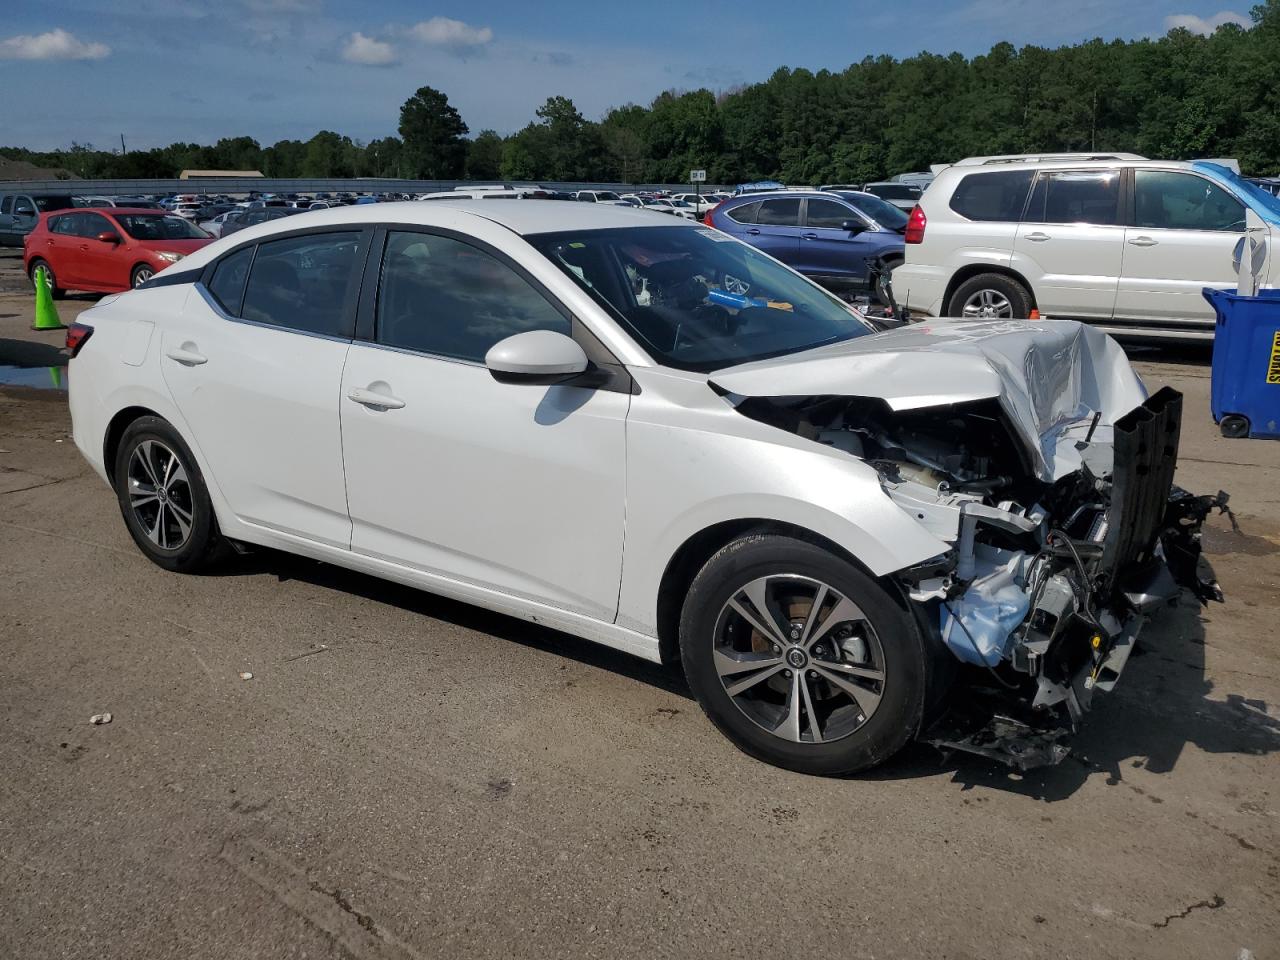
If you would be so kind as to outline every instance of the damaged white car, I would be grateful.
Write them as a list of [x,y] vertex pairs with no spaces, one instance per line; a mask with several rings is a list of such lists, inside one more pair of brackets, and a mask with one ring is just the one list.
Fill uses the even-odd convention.
[[1060,760],[1093,695],[1114,686],[1145,619],[1186,587],[1208,600],[1218,588],[1197,576],[1200,521],[1226,498],[1195,497],[1172,487],[1182,401],[1169,389],[1149,397],[1118,346],[1098,332],[1071,322],[939,322],[884,331],[775,260],[714,230],[627,208],[516,202],[382,205],[320,211],[249,229],[201,250],[132,293],[103,300],[68,331],[75,442],[116,494],[127,527],[144,554],[166,569],[191,572],[254,544],[298,553],[536,621],[655,661],[678,662],[711,720],[747,753],[783,767],[826,775],[881,763],[914,737],[1028,767]]

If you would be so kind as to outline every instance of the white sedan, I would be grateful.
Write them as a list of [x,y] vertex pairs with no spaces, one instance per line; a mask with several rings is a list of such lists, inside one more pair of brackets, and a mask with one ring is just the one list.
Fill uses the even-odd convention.
[[[1149,399],[1119,348],[1099,332],[1070,322],[939,322],[878,333],[862,315],[768,256],[715,230],[616,206],[461,200],[454,204],[398,203],[326,209],[261,224],[209,245],[129,294],[104,298],[69,329],[71,410],[77,447],[114,491],[127,529],[145,556],[170,572],[202,571],[247,543],[289,551],[522,617],[658,662],[680,663],[705,713],[741,749],[772,764],[821,775],[856,771],[884,761],[915,736],[1028,766],[1057,761],[1091,696],[1113,685],[1147,613],[1178,593],[1164,566],[1204,594],[1213,587],[1194,579],[1197,528],[1209,501],[1170,490],[1180,398],[1166,390]],[[966,728],[930,726],[944,697],[962,705]]]

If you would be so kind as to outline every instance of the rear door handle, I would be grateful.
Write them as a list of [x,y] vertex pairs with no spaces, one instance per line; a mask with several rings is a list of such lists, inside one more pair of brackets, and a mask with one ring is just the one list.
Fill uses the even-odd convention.
[[385,409],[399,409],[405,406],[405,401],[390,395],[380,393],[370,390],[357,388],[348,392],[348,398],[353,401],[364,406]]
[[189,349],[185,343],[182,347],[176,348],[167,352],[167,356],[173,360],[188,367],[200,365],[206,363],[208,358],[193,349]]
[[1127,241],[1129,244],[1141,247],[1148,247],[1157,245],[1159,241],[1147,236],[1140,236],[1131,238]]
[[1027,234],[1025,239],[1035,242],[1042,242],[1050,240],[1050,236],[1041,232],[1037,232],[1035,233]]
[[809,232],[811,233],[805,233],[801,235],[803,239],[810,240],[815,240],[820,238],[816,233]]
[[757,236],[762,232],[758,229],[753,228],[746,231],[747,235]]

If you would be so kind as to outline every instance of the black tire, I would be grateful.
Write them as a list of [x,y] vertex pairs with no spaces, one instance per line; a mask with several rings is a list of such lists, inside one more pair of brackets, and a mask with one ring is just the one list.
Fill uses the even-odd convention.
[[[870,768],[888,759],[918,733],[924,712],[928,672],[925,641],[915,620],[904,607],[904,602],[854,564],[815,544],[778,534],[747,534],[724,547],[708,560],[694,580],[684,601],[680,629],[681,657],[688,682],[708,718],[739,748],[757,759],[782,768],[813,775],[842,775]],[[824,585],[857,605],[874,633],[884,680],[878,685],[879,703],[849,732],[814,743],[814,724],[805,699],[804,715],[810,740],[792,739],[770,731],[750,716],[729,693],[725,682],[717,671],[715,650],[729,602],[746,584],[769,576],[806,578]],[[781,680],[781,684],[806,683],[804,697],[819,705],[814,712],[822,713],[818,680]],[[790,663],[790,646],[781,655],[782,666]],[[812,670],[793,671],[800,676],[818,677]],[[808,666],[824,664],[813,655]],[[776,676],[766,683],[778,684]]]
[[[118,502],[127,528],[141,551],[157,565],[172,572],[195,573],[213,567],[228,554],[228,545],[219,532],[206,485],[190,449],[170,424],[157,416],[146,416],[132,422],[124,431],[115,457],[114,476]],[[147,476],[163,479],[166,474],[174,481],[165,494],[142,503],[148,493]],[[167,453],[176,454],[176,462],[170,469]],[[135,452],[141,459],[135,463]]]
[[48,273],[50,288],[52,299],[59,300],[64,299],[66,294],[65,288],[60,288],[57,284],[55,275],[51,266],[45,261],[41,259],[36,259],[32,261],[29,273],[29,278],[34,288],[36,280],[35,276],[38,268],[43,267]]
[[[1033,306],[1032,294],[1024,285],[1007,275],[996,273],[983,273],[970,278],[956,288],[948,301],[945,313],[948,317],[965,318],[965,305],[975,298],[980,299],[987,293],[993,301],[993,318],[1016,319],[1027,319]],[[1007,312],[998,306],[1002,303],[1008,305]],[[969,319],[982,319],[987,317],[974,317]]]
[[131,288],[135,288],[150,279],[155,275],[155,269],[147,264],[137,264],[131,272],[130,277]]
[[1219,425],[1222,436],[1228,438],[1248,438],[1251,428],[1251,422],[1246,416],[1231,414],[1223,417]]

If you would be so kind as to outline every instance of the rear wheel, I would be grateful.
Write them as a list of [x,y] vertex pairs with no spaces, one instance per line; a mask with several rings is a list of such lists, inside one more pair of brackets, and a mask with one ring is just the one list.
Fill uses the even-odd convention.
[[155,274],[154,268],[146,264],[140,264],[135,266],[131,274],[131,287],[136,288],[150,280]]
[[726,736],[750,755],[779,767],[819,775],[844,774],[874,766],[897,752],[919,729],[924,707],[926,681],[925,646],[916,623],[888,591],[858,567],[814,544],[776,534],[746,535],[723,548],[708,561],[689,588],[681,620],[681,654],[688,682],[707,715]]
[[946,316],[973,320],[980,319],[1024,319],[1028,317],[1032,306],[1031,294],[1022,284],[1007,275],[995,273],[988,273],[975,276],[961,283],[954,291],[948,303],[946,311]]
[[31,264],[29,276],[34,288],[37,270],[42,267],[47,271],[47,282],[53,299],[58,300],[65,298],[66,290],[58,286],[52,267],[45,261],[41,259],[34,259]]
[[114,477],[119,505],[128,530],[142,552],[157,565],[174,572],[195,573],[214,564],[226,553],[226,544],[218,530],[207,488],[190,449],[170,424],[158,417],[148,415],[133,422],[124,431],[115,460]]

